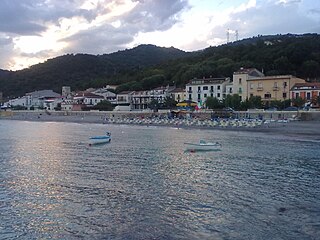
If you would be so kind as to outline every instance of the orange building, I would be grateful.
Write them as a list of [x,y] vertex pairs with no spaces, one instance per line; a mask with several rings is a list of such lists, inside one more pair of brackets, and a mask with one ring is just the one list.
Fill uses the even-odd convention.
[[307,82],[305,83],[296,83],[291,89],[291,98],[294,99],[295,99],[299,97],[305,100],[307,104],[308,103],[311,103],[313,107],[316,107],[320,105],[317,102],[318,97],[320,97],[320,82],[311,83]]

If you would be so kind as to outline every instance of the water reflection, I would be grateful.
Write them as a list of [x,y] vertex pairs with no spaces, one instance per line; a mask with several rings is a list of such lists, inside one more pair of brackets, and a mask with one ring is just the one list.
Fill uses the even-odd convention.
[[[318,235],[319,205],[320,194],[317,187],[319,163],[316,152],[319,146],[307,143],[309,151],[300,151],[301,143],[291,142],[278,153],[270,154],[283,140],[257,135],[236,134],[229,132],[210,132],[194,130],[81,124],[8,122],[9,127],[1,129],[0,142],[0,150],[2,154],[0,174],[2,181],[0,185],[0,233],[2,238],[53,239],[192,239],[246,239],[248,235],[258,239],[304,239]],[[222,142],[223,148],[220,152],[185,153],[183,144],[187,139],[196,142],[200,138]],[[97,147],[87,147],[87,138],[105,131],[107,127],[112,132],[113,138],[110,144]],[[287,236],[281,232],[289,233],[295,231],[296,236]]]

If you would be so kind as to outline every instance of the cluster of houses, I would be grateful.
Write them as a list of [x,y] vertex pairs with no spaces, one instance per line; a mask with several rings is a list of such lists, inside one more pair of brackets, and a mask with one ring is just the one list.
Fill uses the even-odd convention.
[[126,91],[116,94],[109,89],[116,89],[116,86],[108,86],[98,89],[87,89],[86,91],[72,92],[69,86],[63,86],[61,95],[51,90],[45,90],[28,93],[22,97],[10,100],[3,104],[7,107],[21,106],[27,109],[31,109],[38,108],[50,110],[75,111],[81,110],[85,107],[92,107],[102,101],[107,100],[116,106],[115,110],[124,110],[131,111],[148,109],[149,103],[153,100],[157,100],[158,103],[163,103],[167,97],[173,98],[177,103],[189,100],[197,103],[197,106],[205,108],[205,102],[208,97],[213,97],[222,100],[228,95],[238,94],[242,101],[253,96],[260,96],[263,102],[291,100],[298,98],[302,98],[308,103],[313,104],[313,107],[318,107],[317,100],[320,96],[320,83],[315,82],[313,83],[307,82],[303,79],[290,75],[266,76],[261,72],[254,68],[246,69],[242,68],[233,74],[233,78],[195,78],[189,81],[184,88],[177,88],[173,86],[159,87],[154,89],[141,91]]

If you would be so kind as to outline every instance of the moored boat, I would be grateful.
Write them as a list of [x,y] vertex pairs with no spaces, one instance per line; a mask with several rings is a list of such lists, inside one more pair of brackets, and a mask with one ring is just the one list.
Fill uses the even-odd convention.
[[221,148],[221,144],[217,142],[213,143],[211,142],[207,142],[203,140],[200,140],[199,143],[184,143],[186,146],[186,150],[189,151],[213,151],[220,150]]
[[90,146],[93,145],[108,143],[111,141],[111,133],[107,131],[105,135],[98,136],[94,136],[89,138],[89,144]]

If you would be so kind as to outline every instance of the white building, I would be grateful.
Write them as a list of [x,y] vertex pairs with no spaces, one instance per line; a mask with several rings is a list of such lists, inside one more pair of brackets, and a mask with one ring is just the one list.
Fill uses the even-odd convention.
[[62,101],[61,96],[60,94],[56,93],[51,90],[39,90],[41,91],[36,91],[28,93],[24,96],[16,99],[9,100],[9,105],[12,107],[18,106],[22,106],[28,109],[33,108],[43,108],[49,110],[53,110],[53,109],[58,106],[56,105]]
[[201,79],[193,78],[186,86],[186,93],[187,99],[192,101],[197,102],[201,105],[203,105],[208,97],[212,97],[216,98],[220,100],[223,100],[226,95],[226,91],[227,85],[229,91],[232,91],[232,87],[231,90],[230,89],[230,78],[205,78]]
[[114,93],[110,91],[106,88],[99,88],[101,89],[97,89],[91,92],[97,95],[101,96],[106,100],[114,104],[115,104],[117,99],[117,95]]
[[73,98],[76,102],[78,104],[83,104],[87,106],[88,107],[94,106],[98,104],[100,102],[104,100],[105,100],[103,96],[100,96],[90,92],[86,91],[79,91],[81,92],[77,92]]
[[119,106],[129,106],[130,111],[133,107],[132,106],[132,96],[134,92],[135,91],[123,91],[118,94],[117,95],[116,104]]

